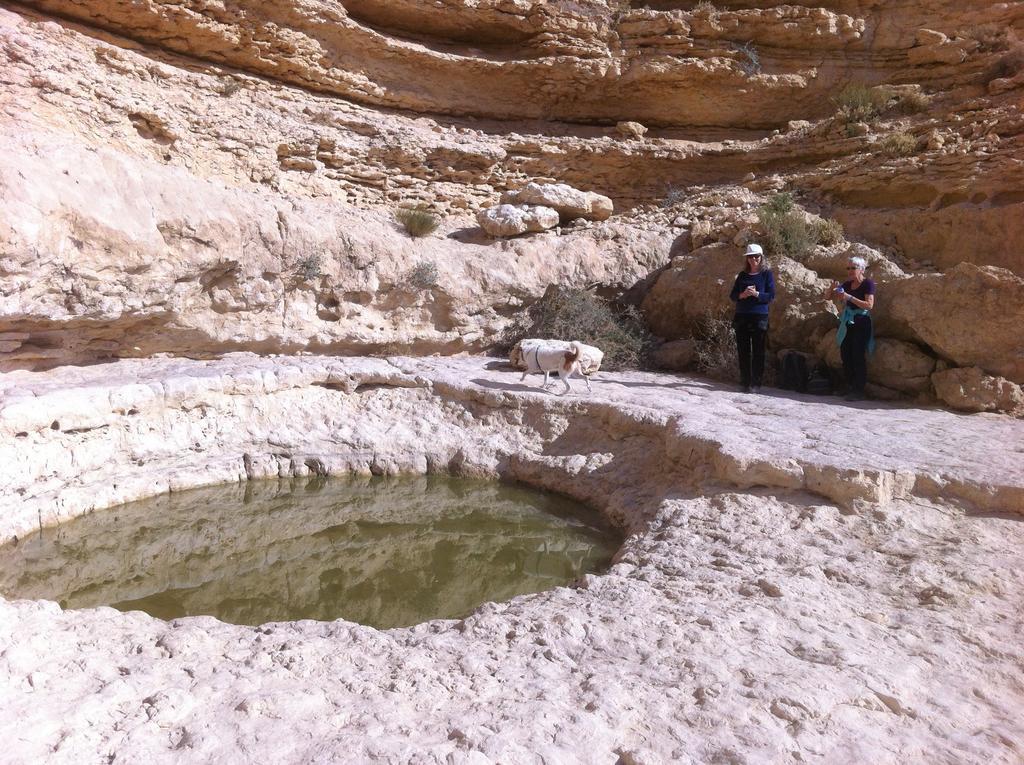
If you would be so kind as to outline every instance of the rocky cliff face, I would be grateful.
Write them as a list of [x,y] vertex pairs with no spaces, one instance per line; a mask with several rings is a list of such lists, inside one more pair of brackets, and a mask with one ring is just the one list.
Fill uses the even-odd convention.
[[[702,245],[739,243],[760,235],[755,210],[774,191],[790,191],[805,208],[842,222],[848,239],[869,248],[884,283],[884,333],[930,359],[937,373],[972,368],[977,388],[1004,391],[992,401],[1011,401],[1024,378],[1018,349],[1001,332],[964,330],[974,312],[1014,327],[1024,318],[1015,300],[1024,270],[1024,120],[1019,109],[1024,86],[1024,3],[878,2],[651,4],[498,0],[477,3],[375,2],[89,2],[42,0],[0,9],[0,370],[163,353],[208,357],[239,348],[263,353],[481,350],[550,283],[622,291],[641,283],[656,284],[662,308],[648,301],[650,323],[668,338],[658,311],[692,316],[707,306],[684,299],[656,279],[691,271],[706,280],[710,308],[734,265],[705,266]],[[565,183],[612,198],[616,213],[606,221],[566,223],[548,232],[505,240],[483,234],[474,214],[532,181]],[[824,307],[816,290],[848,250],[846,240],[793,265],[793,292],[777,323],[784,343],[818,353]],[[876,113],[837,118],[833,99],[849,83],[884,87]],[[438,232],[412,239],[393,220],[396,207],[426,206],[443,218]],[[951,388],[927,383],[924,394]]]

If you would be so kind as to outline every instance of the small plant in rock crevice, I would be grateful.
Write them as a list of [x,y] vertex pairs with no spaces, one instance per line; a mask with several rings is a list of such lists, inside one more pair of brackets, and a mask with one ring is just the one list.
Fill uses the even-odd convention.
[[694,15],[709,17],[714,15],[718,12],[716,6],[709,0],[699,0],[694,6],[691,12]]
[[762,69],[758,51],[750,40],[742,44],[733,44],[733,50],[739,54],[738,63],[741,70],[747,76],[752,76],[761,73]]
[[919,92],[909,92],[899,96],[896,105],[896,110],[903,114],[908,115],[920,113],[924,111],[929,107],[931,100],[926,94]]
[[425,237],[437,229],[440,223],[439,217],[429,210],[423,207],[415,208],[400,208],[395,213],[395,219],[411,237]]
[[225,81],[219,84],[216,89],[219,94],[226,97],[230,97],[242,89],[243,85],[240,81],[232,78]]
[[322,258],[318,255],[310,255],[299,261],[295,264],[294,271],[295,275],[302,281],[312,281],[322,275]]
[[957,33],[957,36],[975,40],[979,43],[979,52],[998,52],[1008,50],[1011,45],[1008,35],[1009,30],[1006,26],[991,23],[979,25]]
[[661,204],[662,208],[669,208],[686,201],[688,197],[685,189],[681,187],[668,184],[666,191],[666,195]]
[[837,244],[843,240],[844,232],[843,226],[840,222],[833,219],[824,219],[817,222],[814,228],[814,232],[817,243],[828,246]]
[[847,122],[869,122],[880,114],[887,106],[888,96],[881,91],[867,86],[861,83],[850,83],[845,86],[831,99],[836,108],[836,113]]
[[916,152],[917,144],[917,138],[911,134],[905,131],[899,131],[887,135],[876,144],[881,152],[886,155],[895,157],[912,155]]
[[433,288],[438,284],[439,273],[436,263],[429,261],[420,261],[407,272],[405,279],[408,284],[416,289],[425,290]]
[[758,217],[765,234],[765,239],[771,253],[792,258],[800,261],[806,256],[817,241],[817,236],[805,218],[795,206],[792,196],[786,193],[781,193],[772,196],[767,203],[759,208]]

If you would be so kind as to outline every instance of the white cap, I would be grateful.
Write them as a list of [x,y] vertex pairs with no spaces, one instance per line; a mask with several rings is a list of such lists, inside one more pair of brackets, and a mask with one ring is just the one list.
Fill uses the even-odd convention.
[[743,256],[756,255],[763,255],[763,250],[761,246],[757,244],[748,244],[745,252]]

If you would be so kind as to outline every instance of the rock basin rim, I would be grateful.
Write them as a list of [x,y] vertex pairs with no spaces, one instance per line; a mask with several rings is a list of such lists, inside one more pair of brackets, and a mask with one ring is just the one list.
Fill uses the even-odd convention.
[[853,405],[782,392],[750,397],[698,378],[634,372],[597,374],[593,394],[552,395],[491,358],[261,357],[241,353],[210,362],[155,358],[0,377],[0,499],[5,537],[145,495],[247,478],[342,473],[440,472],[511,480],[564,494],[597,509],[627,535],[610,570],[567,587],[482,605],[468,617],[384,631],[345,622],[296,621],[245,628],[202,617],[165,621],[106,608],[64,612],[50,601],[0,601],[0,674],[7,686],[0,723],[13,762],[81,762],[113,756],[169,763],[183,755],[224,762],[247,750],[276,761],[493,762],[708,762],[727,749],[733,761],[896,761],[911,749],[945,761],[1012,762],[1024,698],[1010,680],[1024,661],[1018,646],[1024,578],[1015,563],[1024,540],[1019,420],[1000,415],[968,415],[870,402]]
[[[544,428],[568,429],[572,418],[581,422],[619,420],[629,429],[665,437],[662,448],[680,454],[675,484],[692,488],[707,480],[740,489],[755,487],[806,491],[850,509],[916,495],[966,502],[986,511],[1024,512],[1024,486],[1015,478],[1013,450],[1001,461],[950,436],[967,462],[942,453],[939,441],[966,422],[983,423],[1013,438],[1021,427],[998,415],[967,416],[896,406],[847,408],[830,399],[785,395],[745,398],[718,392],[716,384],[691,378],[639,373],[600,373],[599,394],[559,396],[543,391],[531,380],[522,384],[501,361],[478,357],[440,359],[329,357],[263,358],[240,352],[220,361],[130,360],[84,368],[63,367],[48,373],[13,373],[0,389],[0,431],[12,440],[6,493],[15,512],[5,514],[5,535],[20,534],[84,513],[167,492],[255,478],[346,474],[445,473],[502,479],[559,491],[531,466],[539,460],[574,477],[580,469],[579,462],[545,455]],[[771,416],[801,402],[812,412],[888,417],[898,411],[924,418],[916,429],[909,418],[897,418],[896,426],[937,433],[905,455],[864,453],[861,465],[856,445],[816,454],[780,444],[772,455]],[[686,394],[651,403],[642,396],[622,394],[632,386],[662,388],[664,392],[713,392],[738,412],[752,408],[755,417],[706,429],[689,427],[690,420],[708,427],[713,418],[688,416]],[[316,418],[318,405],[328,432],[335,423],[331,412],[342,398],[357,410],[369,403],[368,430],[350,421],[338,437],[314,426],[304,432],[266,419],[262,401],[276,401],[283,419],[300,409],[300,418]],[[407,398],[442,409],[438,419],[415,417],[405,423],[391,422],[372,403],[381,398]],[[638,521],[628,509],[598,500],[595,507],[615,524],[630,530]],[[173,411],[180,420],[166,424],[167,447],[156,448],[148,418]],[[247,405],[260,420],[239,438],[223,433],[228,424],[244,428]],[[587,502],[590,490],[558,481],[562,493]],[[515,414],[503,434],[487,435],[505,409]],[[67,451],[67,464],[55,463],[54,449]],[[428,434],[431,427],[448,427],[449,433]],[[464,444],[456,434],[464,428],[471,438]],[[461,409],[452,423],[453,407]]]

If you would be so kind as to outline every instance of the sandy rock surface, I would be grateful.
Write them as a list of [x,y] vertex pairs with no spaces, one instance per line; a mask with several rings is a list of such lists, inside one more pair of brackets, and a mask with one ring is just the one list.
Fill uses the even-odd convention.
[[592,394],[547,394],[496,359],[270,358],[236,355],[219,362],[151,359],[0,377],[0,506],[4,537],[152,492],[262,476],[305,477],[322,473],[451,472],[511,479],[569,494],[598,508],[628,535],[612,569],[570,587],[481,607],[468,618],[382,632],[340,621],[281,623],[248,629],[198,617],[168,622],[106,609],[64,612],[47,602],[0,601],[0,723],[9,762],[234,760],[436,762],[905,762],[1017,762],[1022,750],[1021,631],[1024,579],[1016,562],[1024,538],[1021,422],[1000,415],[973,415],[785,394],[751,397],[693,378],[637,373],[598,373]]

